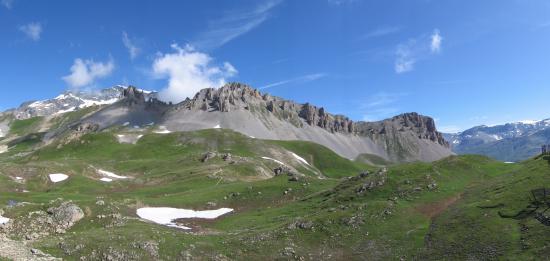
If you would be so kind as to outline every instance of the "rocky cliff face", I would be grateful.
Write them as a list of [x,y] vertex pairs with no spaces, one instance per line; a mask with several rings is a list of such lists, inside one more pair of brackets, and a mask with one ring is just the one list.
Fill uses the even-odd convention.
[[405,132],[409,131],[417,135],[419,139],[429,140],[449,149],[449,143],[444,139],[443,134],[437,131],[434,120],[430,117],[424,116],[414,112],[411,113],[406,113],[392,117],[392,118],[377,122],[359,122],[355,129],[357,134],[373,137],[377,134],[384,134],[396,132]]
[[300,104],[267,94],[261,94],[258,90],[246,85],[238,83],[231,83],[219,89],[205,89],[196,94],[193,99],[189,99],[178,105],[178,109],[227,112],[242,110],[268,112],[282,120],[290,122],[297,127],[301,127],[305,124],[323,129],[331,133],[339,133],[373,137],[390,132],[398,131],[403,132],[408,131],[416,134],[417,138],[428,140],[447,148],[450,146],[441,133],[436,130],[435,122],[432,118],[415,113],[408,113],[396,116],[390,119],[377,122],[355,122],[342,115],[334,115],[329,113],[322,107],[318,107],[308,103]]

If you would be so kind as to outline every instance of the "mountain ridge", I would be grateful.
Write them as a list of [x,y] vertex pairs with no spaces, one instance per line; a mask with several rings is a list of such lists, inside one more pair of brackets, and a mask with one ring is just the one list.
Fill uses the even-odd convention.
[[[169,131],[192,131],[217,127],[231,129],[254,138],[280,140],[302,140],[315,142],[326,146],[342,156],[353,159],[363,154],[372,154],[393,162],[412,161],[433,161],[452,154],[448,143],[438,131],[432,118],[415,113],[405,113],[379,122],[356,122],[343,115],[334,115],[329,113],[322,107],[318,107],[309,103],[301,104],[265,93],[264,94],[248,85],[239,83],[229,83],[219,88],[209,88],[201,90],[193,97],[176,104],[166,103],[157,99],[155,93],[144,91],[132,86],[116,89],[120,92],[115,102],[111,92],[109,102],[99,103],[100,108],[78,120],[75,124],[95,124],[99,130],[121,125],[139,126],[152,125],[164,128]],[[31,103],[15,110],[15,115],[21,111],[27,116]],[[49,131],[46,137],[55,138],[64,131]],[[89,106],[91,101],[82,103]],[[61,104],[56,100],[55,104]]]
[[508,123],[492,126],[482,125],[473,127],[462,132],[451,134],[444,134],[445,138],[451,143],[453,151],[458,154],[479,154],[488,156],[503,161],[515,162],[525,160],[540,153],[540,145],[550,143],[550,119]]

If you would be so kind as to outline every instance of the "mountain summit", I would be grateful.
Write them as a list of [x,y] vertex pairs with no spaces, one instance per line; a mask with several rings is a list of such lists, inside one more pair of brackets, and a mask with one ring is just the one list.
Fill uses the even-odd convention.
[[[98,91],[89,91],[69,90],[60,95],[55,98],[42,101],[33,101],[24,103],[13,112],[16,119],[26,119],[34,117],[65,113],[97,105],[106,105],[114,103],[123,98],[123,92],[132,86],[115,85],[116,86]],[[157,97],[155,92],[140,90],[149,98]],[[138,90],[134,87],[131,88]]]

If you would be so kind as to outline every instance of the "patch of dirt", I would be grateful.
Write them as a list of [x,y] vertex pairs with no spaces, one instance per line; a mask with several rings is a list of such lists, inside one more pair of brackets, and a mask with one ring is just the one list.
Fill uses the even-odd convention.
[[0,235],[0,257],[7,258],[11,260],[20,261],[61,261],[62,259],[54,257],[44,253],[39,250],[31,248],[22,242],[9,239],[3,235]]
[[457,195],[441,200],[440,201],[422,205],[416,207],[416,210],[420,212],[422,214],[431,219],[432,219],[440,214],[457,201],[462,197],[462,193]]

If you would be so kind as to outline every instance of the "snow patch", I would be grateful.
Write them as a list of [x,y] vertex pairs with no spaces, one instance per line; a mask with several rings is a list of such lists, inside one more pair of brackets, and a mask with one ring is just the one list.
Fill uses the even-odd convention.
[[23,178],[21,177],[15,177],[16,180],[23,180]]
[[155,131],[154,132],[154,133],[159,134],[167,134],[172,132],[170,131],[165,127],[167,126],[159,126],[159,129]]
[[125,176],[121,176],[111,172],[99,169],[97,171],[98,174],[111,178],[120,179],[126,179],[130,177]]
[[111,182],[114,180],[110,178],[101,178],[100,181],[107,182]]
[[263,159],[270,160],[275,162],[281,165],[287,165],[282,162],[278,160],[268,157],[260,157]]
[[84,104],[80,105],[81,108],[92,107],[90,106],[101,105],[105,105],[112,104],[118,101],[120,99],[116,98],[115,98],[107,100],[100,100],[98,101],[94,100],[90,100],[79,98],[78,99]]
[[69,176],[65,174],[62,174],[58,173],[56,174],[49,174],[49,177],[51,181],[55,183],[63,181],[67,179],[68,179]]
[[6,218],[0,215],[0,224],[5,224],[9,222],[11,220],[8,218]]
[[303,158],[292,152],[290,153],[299,161],[309,166],[311,165]]
[[163,207],[151,207],[147,208],[141,208],[136,211],[137,215],[141,218],[159,224],[171,227],[174,227],[188,230],[192,228],[179,225],[173,221],[177,219],[191,218],[210,219],[214,219],[233,211],[233,209],[229,208],[222,208],[215,210],[196,211],[187,209],[182,209]]
[[0,145],[0,154],[3,153],[7,152],[8,150],[8,146],[4,145]]
[[135,144],[144,136],[142,135],[136,135],[138,136],[131,134],[127,135],[123,134],[117,134],[116,137],[118,142],[121,143]]
[[75,111],[76,109],[76,107],[71,107],[65,110],[60,110],[55,113],[56,114],[62,114]]
[[517,162],[503,162],[506,164],[515,164]]
[[214,125],[213,129],[221,129],[221,126],[219,124],[215,126]]

